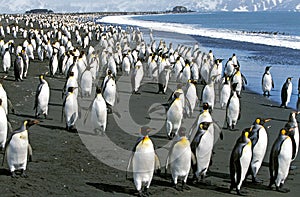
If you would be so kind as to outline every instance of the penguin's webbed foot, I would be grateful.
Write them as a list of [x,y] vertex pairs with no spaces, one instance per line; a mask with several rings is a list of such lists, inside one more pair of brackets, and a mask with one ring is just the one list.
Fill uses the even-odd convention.
[[21,173],[21,177],[24,178],[28,178],[28,176],[25,172],[25,170],[22,170]]
[[175,184],[174,188],[178,191],[183,191],[183,187],[181,187],[177,184]]
[[17,178],[17,176],[14,170],[13,172],[12,170],[11,175],[12,178]]
[[240,191],[240,190],[237,189],[237,195],[241,196],[245,196],[245,193]]
[[287,193],[290,192],[290,189],[286,188],[282,188],[283,186],[281,183],[279,187],[277,185],[276,187],[276,191],[283,193]]
[[191,189],[184,181],[182,184],[182,190],[191,190]]
[[252,179],[252,183],[257,184],[262,184],[263,182],[263,180],[256,177],[253,177]]

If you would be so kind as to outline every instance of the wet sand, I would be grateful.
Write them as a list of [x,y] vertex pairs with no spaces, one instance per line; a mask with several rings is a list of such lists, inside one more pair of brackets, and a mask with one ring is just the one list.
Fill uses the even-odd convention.
[[[128,110],[132,119],[137,123],[134,127],[129,121],[127,129],[117,122],[125,119],[125,117],[118,118],[113,114],[108,115],[108,123],[105,137],[115,146],[99,144],[95,144],[100,137],[95,135],[88,129],[90,125],[83,125],[79,120],[78,125],[79,133],[70,133],[65,130],[65,123],[61,121],[62,100],[61,91],[65,81],[65,77],[59,74],[56,78],[46,77],[51,90],[49,109],[49,115],[47,119],[40,119],[40,123],[30,128],[30,140],[33,150],[33,162],[29,162],[27,172],[28,178],[11,178],[8,170],[7,163],[0,167],[0,196],[131,196],[137,194],[132,179],[132,174],[127,180],[125,171],[121,170],[127,164],[128,154],[135,143],[138,134],[137,125],[147,124],[151,118],[157,118],[164,126],[163,119],[164,115],[151,117],[146,113],[153,103],[164,103],[169,97],[171,90],[175,88],[175,82],[170,83],[170,89],[166,95],[156,95],[157,85],[152,83],[144,83],[141,89],[141,95],[134,95],[130,97],[128,109],[118,108],[121,114],[126,114]],[[268,162],[271,147],[278,134],[279,130],[285,125],[291,110],[279,108],[279,104],[272,102],[266,98],[246,90],[242,93],[241,104],[241,118],[236,127],[237,131],[223,130],[225,140],[216,142],[214,150],[213,163],[206,179],[211,183],[205,185],[191,183],[192,173],[188,182],[191,187],[190,191],[179,192],[172,187],[170,174],[154,175],[149,191],[154,196],[201,196],[205,195],[214,196],[229,196],[236,193],[228,194],[230,182],[229,175],[229,159],[232,148],[242,129],[250,126],[256,117],[272,118],[272,122],[266,123],[272,127],[268,130],[269,143],[263,165],[257,176],[265,181],[262,185],[252,185],[250,178],[242,187],[242,191],[246,192],[248,196],[298,196],[300,181],[299,171],[299,157],[292,163],[298,167],[290,173],[284,186],[292,190],[286,195],[267,188],[269,183]],[[34,118],[34,112],[33,108],[36,88],[39,82],[38,74],[48,71],[48,59],[43,62],[35,60],[30,63],[28,78],[21,82],[15,82],[12,70],[2,84],[15,107],[16,114],[9,114],[13,129],[17,129],[24,119]],[[162,149],[168,142],[164,128],[154,131],[151,137],[157,148]],[[119,89],[121,96],[131,95],[130,80],[119,76],[120,86],[125,85]],[[85,99],[83,103],[83,116],[90,99]],[[160,157],[161,163],[166,162],[162,152]],[[197,89],[199,95],[203,86],[198,84]],[[199,110],[199,106],[194,114],[195,118]],[[91,146],[90,139],[96,140]],[[213,116],[217,116],[217,108]],[[6,75],[2,71],[1,76]],[[110,166],[118,166],[116,168]]]

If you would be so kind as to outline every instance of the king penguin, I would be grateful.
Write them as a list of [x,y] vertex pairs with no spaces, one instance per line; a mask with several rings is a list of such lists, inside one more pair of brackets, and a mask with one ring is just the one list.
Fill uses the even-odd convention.
[[91,111],[91,119],[90,117],[91,122],[93,125],[93,129],[95,133],[95,134],[99,134],[104,135],[106,129],[107,121],[107,110],[106,103],[101,93],[101,88],[97,87],[96,90],[96,96],[88,110],[85,116],[84,123],[86,123],[88,112]]
[[289,119],[285,126],[286,129],[289,130],[291,129],[291,132],[289,132],[289,136],[291,139],[293,143],[293,146],[295,146],[295,151],[293,153],[292,161],[294,161],[297,156],[299,148],[299,137],[300,139],[299,133],[299,129],[296,115],[300,113],[300,112],[291,112],[289,116]]
[[290,164],[292,160],[293,152],[295,151],[293,145],[291,138],[289,136],[289,132],[291,132],[284,128],[282,130],[281,128],[279,135],[275,141],[274,141],[270,154],[269,161],[269,165],[270,181],[269,185],[270,189],[274,183],[277,191],[284,192],[288,192],[288,190],[283,188],[282,187],[288,175],[290,167]]
[[238,195],[241,195],[241,186],[246,176],[248,169],[250,165],[252,155],[251,144],[252,144],[250,139],[249,138],[249,132],[250,128],[249,128],[242,130],[242,135],[238,138],[234,147],[231,153],[230,160],[230,176],[231,180],[230,191],[231,191],[235,188]]
[[170,106],[167,112],[166,127],[167,135],[169,139],[173,139],[175,135],[176,136],[179,129],[180,128],[183,116],[183,109],[182,102],[180,98],[181,93],[180,92],[176,92],[175,91],[173,100],[169,103],[169,107]]
[[252,176],[252,182],[255,183],[261,183],[262,181],[257,178],[257,174],[260,168],[264,158],[267,148],[268,142],[268,138],[266,130],[264,126],[265,123],[270,121],[271,119],[256,118],[250,130],[249,137],[252,143],[252,157],[249,172]]
[[225,109],[223,108],[226,107],[231,94],[231,87],[229,77],[225,76],[224,77],[224,82],[222,83],[220,95],[220,101],[221,109]]
[[4,150],[6,142],[7,137],[8,125],[7,117],[4,107],[2,105],[2,100],[0,97],[0,149],[1,151]]
[[270,70],[271,66],[267,66],[265,69],[265,71],[262,77],[262,85],[263,95],[266,96],[270,96],[270,92],[273,87],[274,89],[274,82],[272,78],[272,76],[270,72]]
[[144,126],[140,129],[141,135],[141,137],[139,137],[132,151],[132,153],[129,160],[127,171],[129,171],[132,166],[133,177],[134,183],[137,190],[139,194],[138,195],[142,197],[143,196],[147,196],[149,195],[148,190],[150,186],[153,177],[154,171],[160,169],[160,163],[158,158],[155,152],[153,143],[152,142],[148,135],[151,130],[152,129],[146,126]]
[[29,146],[28,131],[29,127],[33,125],[38,123],[38,121],[36,120],[25,120],[19,129],[16,130],[12,132],[6,143],[5,149],[7,161],[12,177],[16,177],[16,175],[15,171],[17,170],[21,170],[21,176],[23,177],[27,177],[26,173],[25,172],[27,165],[27,160],[30,144]]
[[117,99],[117,88],[115,78],[111,71],[109,70],[108,69],[108,73],[104,79],[101,86],[103,98],[105,99],[107,106],[108,113],[112,113],[113,109],[112,109],[114,106]]
[[21,56],[21,54],[18,54],[15,59],[14,64],[14,71],[15,81],[22,81],[23,79],[23,74],[24,64],[23,60]]
[[185,90],[185,94],[186,102],[184,106],[185,108],[185,112],[188,117],[192,117],[192,115],[196,106],[198,100],[196,84],[197,84],[197,81],[195,80],[189,80],[187,84],[186,85]]
[[141,85],[141,84],[143,77],[144,73],[143,69],[142,62],[138,59],[132,72],[131,77],[132,93],[135,94],[141,94],[138,91]]
[[235,92],[237,84],[237,83],[233,84],[232,85],[232,92],[230,97],[228,100],[226,111],[226,115],[227,127],[228,128],[231,130],[234,130],[235,124],[236,126],[238,120],[240,117],[240,111],[241,113],[240,105],[240,101],[236,91]]
[[66,124],[66,130],[72,132],[77,132],[77,130],[75,126],[75,124],[78,118],[78,103],[76,95],[75,96],[74,91],[75,87],[69,87],[68,90],[68,92],[64,100],[63,105],[63,111],[65,116]]
[[286,81],[282,87],[281,92],[281,102],[282,102],[280,107],[288,108],[287,107],[287,106],[290,101],[290,100],[292,93],[292,81],[291,83],[292,78],[290,77],[289,76],[286,80]]
[[[176,190],[182,191],[183,189],[190,190],[190,188],[186,185],[191,165],[191,163],[192,159],[193,159],[189,141],[185,135],[185,129],[181,127],[178,132],[178,136],[174,138],[171,146],[169,152],[166,163],[166,171],[168,167],[168,165],[170,165],[170,169],[175,187]],[[178,187],[178,178],[182,178],[182,187]]]
[[45,118],[47,117],[48,113],[48,106],[50,95],[50,89],[47,82],[44,78],[44,76],[43,74],[39,76],[40,83],[37,88],[36,92],[34,109],[36,110],[35,113],[35,117],[38,118],[39,116],[39,115],[43,114]]
[[9,73],[8,72],[11,66],[11,56],[9,50],[9,48],[6,48],[3,56],[3,69],[5,73]]
[[201,176],[201,181],[203,181],[205,177],[208,170],[212,154],[214,142],[214,125],[210,122],[201,122],[193,139],[191,139],[191,149],[196,158],[196,163],[192,166],[195,179],[196,178],[198,182],[199,180],[199,176]]

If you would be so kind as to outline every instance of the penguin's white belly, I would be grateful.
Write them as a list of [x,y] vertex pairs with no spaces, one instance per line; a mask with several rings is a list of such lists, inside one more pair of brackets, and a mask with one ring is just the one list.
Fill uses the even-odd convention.
[[56,55],[53,59],[52,64],[52,71],[53,73],[51,74],[55,74],[57,72],[58,66],[58,60]]
[[213,125],[211,125],[208,130],[202,137],[200,142],[196,150],[197,168],[197,170],[196,175],[199,176],[201,172],[201,174],[205,175],[208,169],[211,157],[213,147],[214,143],[214,136],[213,134],[214,130]]
[[256,175],[258,171],[261,166],[263,160],[266,152],[268,141],[268,137],[266,131],[264,127],[261,127],[259,131],[259,138],[256,144],[253,149],[253,154],[251,163],[251,167],[254,173],[254,175]]
[[91,95],[93,78],[91,71],[86,71],[82,74],[81,83],[81,87],[83,95],[85,94],[83,93],[86,93],[90,95]]
[[213,110],[215,97],[214,87],[209,85],[207,85],[203,91],[202,100],[203,103],[208,103],[210,107],[212,107]]
[[137,150],[136,151],[133,157],[132,163],[133,169],[133,177],[135,181],[148,182],[150,182],[152,179],[154,170],[155,160],[155,156],[154,149],[144,147]]
[[238,76],[235,75],[233,78],[232,84],[237,83],[236,90],[238,92],[240,92],[242,89],[242,79],[240,75]]
[[28,147],[28,139],[22,139],[23,137],[26,138],[29,136],[22,136],[19,134],[15,134],[10,142],[8,147],[7,150],[7,160],[9,168],[12,171],[20,169],[26,170],[27,161]]
[[240,156],[241,172],[241,179],[239,183],[238,184],[238,185],[239,190],[241,186],[243,181],[244,181],[246,175],[251,161],[252,153],[251,146],[252,145],[248,144],[244,147],[242,154],[241,158]]
[[227,106],[227,103],[230,97],[230,95],[231,89],[229,84],[225,84],[222,88],[221,92],[220,99],[221,108],[225,108],[223,107]]
[[285,139],[281,146],[281,148],[280,152],[278,156],[278,173],[277,177],[275,181],[276,186],[279,186],[281,182],[283,184],[288,175],[291,161],[292,157],[292,150],[291,152],[292,146],[292,142],[290,138],[289,137]]
[[272,87],[272,79],[271,75],[265,74],[263,79],[262,86],[263,92],[270,91],[271,91]]
[[290,100],[292,93],[292,84],[289,84],[287,91],[287,95],[286,106],[290,101]]
[[191,109],[191,113],[193,113],[194,108],[195,110],[197,99],[197,95],[196,88],[192,86],[189,88],[188,89],[186,94],[186,98],[189,102]]
[[233,119],[231,120],[237,121],[239,113],[239,99],[237,98],[232,98],[230,101],[228,108],[228,110],[227,114],[228,118]]
[[[78,107],[77,100],[75,96],[76,95],[71,95],[71,98],[67,98],[67,100],[65,104],[65,113],[66,121],[68,126],[74,125],[78,117]],[[73,116],[73,120],[72,118]]]
[[297,155],[298,154],[299,146],[299,136],[300,138],[299,133],[299,127],[297,126],[294,130],[294,137],[296,145],[295,159]]
[[46,84],[44,84],[38,97],[38,111],[42,113],[43,114],[44,112],[47,116],[48,112],[48,105],[50,93],[49,86]]
[[5,146],[6,141],[7,137],[7,119],[5,111],[1,106],[0,111],[0,147],[4,148]]
[[183,110],[182,105],[180,100],[177,100],[173,102],[179,102],[176,104],[173,103],[167,113],[167,120],[173,123],[177,123],[180,122],[183,116]]
[[106,129],[107,117],[107,111],[106,104],[103,98],[99,99],[97,98],[94,102],[92,108],[91,115],[91,119],[93,126],[94,124],[94,129],[97,129],[102,128],[104,130]]
[[5,91],[1,86],[0,89],[0,97],[2,100],[2,107],[4,108],[6,115],[8,113],[7,106],[7,95]]
[[134,78],[135,82],[135,87],[134,88],[136,92],[139,88],[140,87],[143,76],[143,68],[140,68],[136,73],[135,80]]
[[170,156],[170,165],[173,178],[174,177],[182,176],[186,176],[189,173],[191,164],[191,151],[190,146],[186,146],[178,145],[176,144],[173,148],[172,153]]
[[114,83],[109,81],[108,83],[107,81],[107,85],[104,92],[103,91],[103,96],[106,102],[112,106],[114,106],[116,93],[116,87]]

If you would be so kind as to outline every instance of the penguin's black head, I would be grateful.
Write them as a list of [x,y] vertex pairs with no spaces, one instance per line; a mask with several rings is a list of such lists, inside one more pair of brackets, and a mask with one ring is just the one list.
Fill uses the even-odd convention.
[[74,76],[74,72],[70,72],[69,76]]
[[208,110],[209,108],[209,104],[207,103],[203,103],[203,110]]
[[242,132],[242,136],[241,136],[244,142],[248,141],[249,139],[250,141],[249,136],[249,135],[252,130],[251,128],[245,128]]
[[184,127],[180,127],[178,131],[178,136],[180,137],[184,137],[186,134],[186,129]]
[[147,126],[144,126],[140,128],[140,132],[142,136],[147,136],[152,129],[151,128]]
[[190,61],[186,59],[185,62],[186,65],[189,65],[190,63]]
[[110,70],[108,70],[108,75],[111,75],[112,73],[112,71]]
[[268,66],[265,68],[265,72],[269,71],[272,66]]
[[237,55],[234,53],[233,53],[232,57],[233,55],[233,57]]
[[265,123],[270,121],[272,119],[268,118],[270,119],[264,119],[259,117],[257,118],[256,119],[253,124],[264,125]]
[[32,125],[40,123],[38,122],[40,121],[33,119],[28,119],[24,121],[23,124],[26,129],[27,129],[32,126]]
[[292,78],[293,77],[288,77],[286,80],[286,82],[291,82]]
[[102,89],[100,87],[96,87],[96,94],[98,94],[102,93]]
[[73,93],[73,90],[74,92],[75,87],[68,87],[68,91],[69,93]]
[[211,123],[212,122],[201,122],[199,125],[199,129],[203,130],[207,130],[209,127]]

